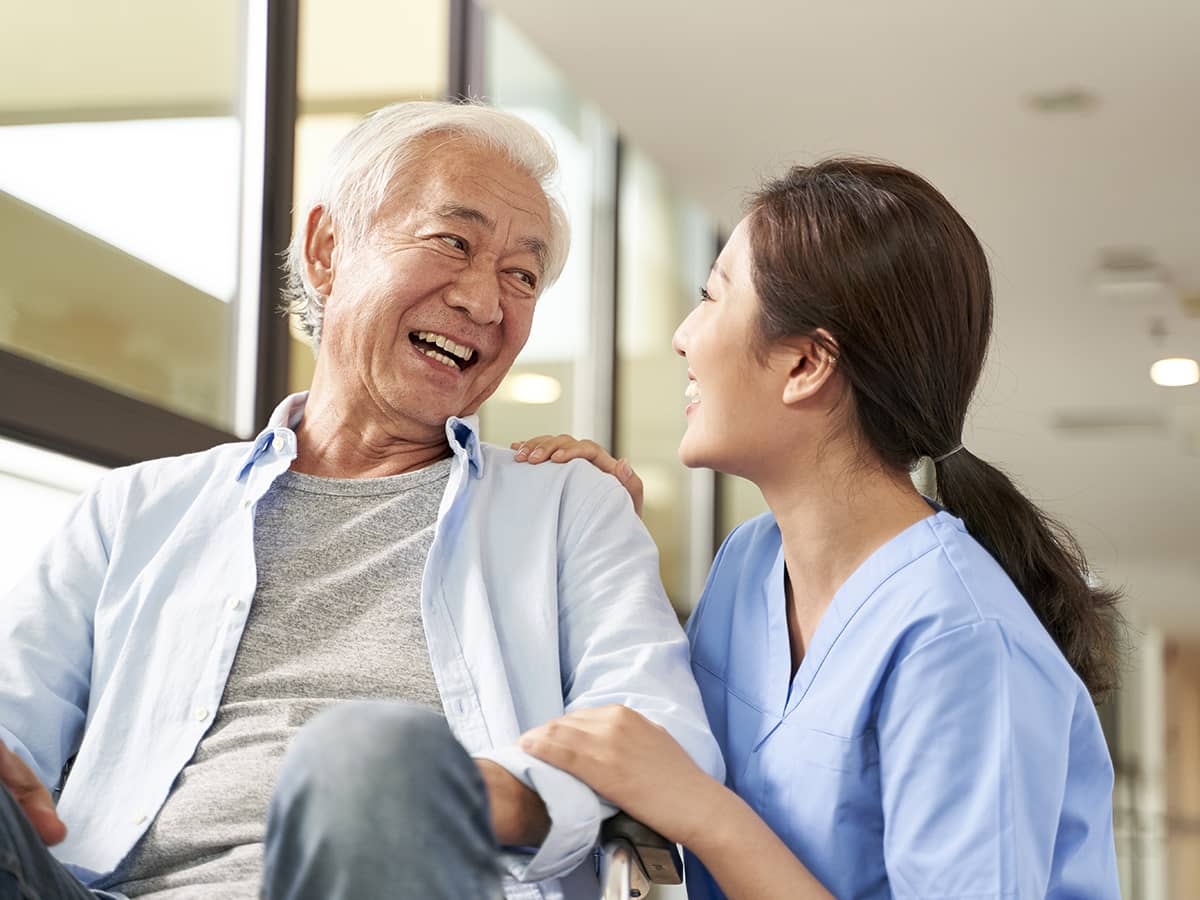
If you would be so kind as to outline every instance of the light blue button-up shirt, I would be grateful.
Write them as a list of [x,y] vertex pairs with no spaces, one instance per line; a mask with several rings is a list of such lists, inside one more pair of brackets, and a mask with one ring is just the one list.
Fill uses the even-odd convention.
[[[112,871],[147,829],[217,712],[257,584],[253,545],[255,504],[296,456],[296,433],[306,394],[284,400],[257,440],[112,471],[81,499],[64,528],[0,606],[0,736],[53,789],[68,759],[76,757],[57,804],[69,837],[53,851],[86,885]],[[724,769],[688,665],[687,641],[660,586],[657,551],[619,482],[584,463],[535,467],[515,463],[511,452],[479,442],[475,418],[451,418],[445,430],[454,457],[422,583],[422,611],[431,661],[450,728],[469,753],[494,760],[542,795],[553,824],[537,854],[509,857],[510,897],[588,897],[570,886],[585,882],[600,821],[612,810],[580,781],[520,751],[515,742],[522,732],[572,709],[624,702],[668,729],[704,769],[721,778]]]
[[[724,750],[730,787],[743,797],[835,897],[1000,900],[1004,898],[1119,898],[1112,823],[1113,770],[1094,706],[1086,690],[1004,571],[952,515],[942,512],[911,527],[875,552],[839,589],[792,678],[780,532],[770,515],[751,520],[729,536],[716,559],[701,602],[688,625],[695,671],[714,732]],[[699,861],[689,857],[687,873],[691,900],[723,897]]]

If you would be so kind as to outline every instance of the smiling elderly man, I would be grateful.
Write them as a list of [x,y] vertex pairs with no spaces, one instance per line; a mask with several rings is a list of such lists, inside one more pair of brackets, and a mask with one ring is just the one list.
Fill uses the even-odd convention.
[[479,440],[473,415],[501,382],[528,337],[537,297],[561,270],[568,242],[565,215],[546,190],[557,164],[543,137],[515,117],[479,106],[413,102],[382,109],[355,128],[333,153],[323,186],[288,256],[295,309],[302,314],[319,351],[311,392],[286,399],[257,440],[114,471],[81,501],[63,530],[0,609],[0,897],[253,898],[370,898],[595,897],[592,847],[607,806],[582,783],[518,750],[522,732],[572,709],[615,703],[631,706],[669,730],[710,773],[722,769],[687,662],[686,643],[657,579],[657,554],[620,483],[585,464],[531,468]]

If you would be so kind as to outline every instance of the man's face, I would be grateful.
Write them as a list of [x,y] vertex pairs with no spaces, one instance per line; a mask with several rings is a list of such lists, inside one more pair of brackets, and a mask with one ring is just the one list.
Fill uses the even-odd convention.
[[434,145],[412,181],[398,185],[375,219],[365,238],[350,246],[339,243],[333,232],[320,356],[348,401],[367,404],[392,424],[440,432],[448,416],[472,414],[495,391],[528,338],[549,240],[549,208],[539,184],[500,155],[459,142],[445,141]]

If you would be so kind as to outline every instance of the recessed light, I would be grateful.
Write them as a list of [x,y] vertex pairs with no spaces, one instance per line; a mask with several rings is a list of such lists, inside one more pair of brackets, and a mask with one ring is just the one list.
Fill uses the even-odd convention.
[[1151,366],[1150,377],[1155,384],[1162,386],[1187,386],[1197,384],[1200,380],[1200,364],[1195,359],[1185,358],[1166,358],[1157,361]]
[[517,403],[542,405],[556,402],[562,396],[562,386],[558,380],[549,376],[533,373],[521,373],[512,376],[507,380],[501,392],[501,399]]

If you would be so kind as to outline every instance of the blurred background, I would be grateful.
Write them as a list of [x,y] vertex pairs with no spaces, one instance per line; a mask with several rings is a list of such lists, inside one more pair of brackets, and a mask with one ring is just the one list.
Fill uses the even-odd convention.
[[692,608],[716,546],[736,523],[764,509],[752,485],[677,464],[686,371],[668,345],[749,191],[790,164],[841,152],[883,157],[919,171],[941,187],[989,249],[997,291],[996,338],[965,439],[973,452],[1010,470],[1034,498],[1076,531],[1099,579],[1125,586],[1134,633],[1123,690],[1101,710],[1118,774],[1114,805],[1124,896],[1138,900],[1200,896],[1200,343],[1200,4],[1186,1],[919,0],[563,3],[540,0],[49,0],[31,5],[5,0],[0,45],[0,592],[16,578],[86,486],[108,467],[253,436],[282,395],[308,386],[313,353],[279,314],[279,257],[327,151],[359,116],[391,101],[473,95],[526,117],[551,137],[562,159],[562,191],[575,234],[563,279],[541,298],[531,341],[482,418],[486,438],[499,443],[552,431],[591,437],[631,459],[646,484],[645,519],[661,550],[663,580],[682,617]]

